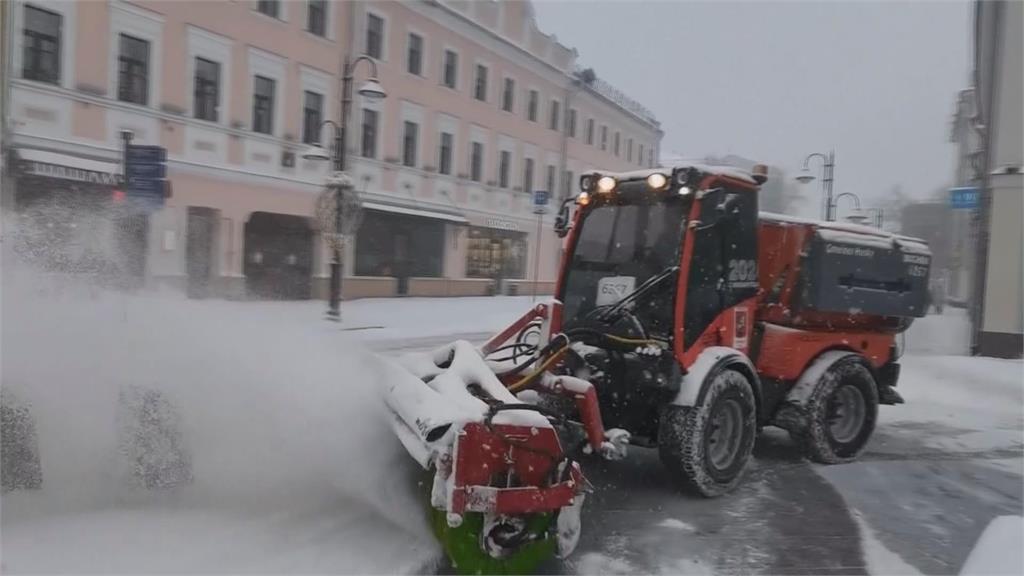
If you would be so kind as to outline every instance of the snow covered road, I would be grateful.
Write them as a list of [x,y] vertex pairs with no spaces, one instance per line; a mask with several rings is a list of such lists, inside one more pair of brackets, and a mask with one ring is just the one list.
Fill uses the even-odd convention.
[[[0,547],[4,572],[191,573],[399,573],[446,570],[424,522],[409,460],[388,430],[379,428],[370,387],[381,369],[367,348],[384,355],[429,348],[458,337],[481,340],[529,308],[530,297],[346,301],[342,325],[322,322],[323,303],[240,303],[65,295],[57,302],[5,308],[3,386],[30,399],[37,413],[45,479],[43,490],[4,493]],[[634,448],[625,462],[585,461],[584,469],[597,489],[584,510],[584,538],[572,558],[543,567],[551,573],[775,574],[956,573],[989,519],[1021,512],[1022,363],[957,357],[960,316],[952,309],[946,316],[926,318],[910,333],[900,388],[908,404],[883,408],[878,433],[861,462],[828,468],[804,462],[784,433],[769,433],[759,440],[748,479],[737,492],[713,501],[685,496],[672,487],[653,450]],[[115,452],[110,436],[114,390],[123,383],[139,383],[165,390],[182,410],[195,460],[193,485],[157,494],[125,488],[108,466]]]

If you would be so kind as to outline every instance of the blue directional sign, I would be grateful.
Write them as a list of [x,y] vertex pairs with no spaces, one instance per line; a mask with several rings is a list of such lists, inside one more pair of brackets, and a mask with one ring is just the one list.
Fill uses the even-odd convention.
[[975,209],[979,207],[980,199],[980,190],[976,187],[958,187],[950,189],[950,207],[953,209]]
[[161,163],[157,164],[137,163],[129,163],[128,170],[128,175],[129,181],[136,179],[154,180],[166,178],[166,164]]
[[544,214],[549,201],[549,192],[545,190],[535,190],[533,193],[533,198],[534,214]]
[[166,149],[159,146],[129,145],[127,149],[126,158],[127,197],[140,202],[151,208],[159,208],[164,204],[166,185]]
[[166,149],[160,146],[140,145],[129,145],[128,152],[128,160],[129,164],[160,164],[166,162],[167,154]]

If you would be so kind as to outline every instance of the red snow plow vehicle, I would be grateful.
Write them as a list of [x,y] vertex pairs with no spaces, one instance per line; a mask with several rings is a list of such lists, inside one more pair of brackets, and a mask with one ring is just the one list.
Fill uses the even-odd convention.
[[[855,459],[874,431],[878,405],[903,402],[895,389],[899,373],[896,336],[926,312],[930,251],[922,241],[860,226],[802,220],[757,212],[757,193],[766,173],[685,164],[671,168],[582,176],[580,193],[563,204],[555,228],[567,240],[554,300],[539,305],[477,350],[464,341],[404,362],[417,378],[390,390],[388,401],[396,415],[395,427],[410,453],[435,474],[432,502],[438,533],[459,572],[528,571],[547,553],[569,554],[577,542],[584,483],[577,452],[620,458],[629,444],[658,449],[663,463],[680,484],[708,498],[722,494],[739,484],[759,430],[768,424],[787,429],[815,462],[838,463]],[[583,439],[579,450],[567,450],[573,430]]]

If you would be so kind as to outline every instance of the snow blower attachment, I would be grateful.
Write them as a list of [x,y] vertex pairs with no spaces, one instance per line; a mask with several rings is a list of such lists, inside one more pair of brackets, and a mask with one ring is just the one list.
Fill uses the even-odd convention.
[[543,561],[555,555],[565,557],[575,549],[580,533],[580,516],[586,482],[577,463],[564,448],[558,432],[566,422],[543,407],[520,400],[514,393],[534,389],[575,399],[580,412],[587,415],[585,449],[612,458],[624,456],[628,435],[621,431],[603,431],[595,390],[588,382],[571,376],[555,376],[547,371],[568,350],[568,338],[560,334],[544,345],[527,342],[532,337],[543,338],[539,332],[555,307],[541,303],[515,324],[479,349],[464,341],[457,341],[431,353],[407,355],[398,361],[416,378],[395,378],[387,391],[386,402],[394,415],[393,428],[411,456],[434,475],[430,498],[431,524],[456,570],[468,574],[527,574]]

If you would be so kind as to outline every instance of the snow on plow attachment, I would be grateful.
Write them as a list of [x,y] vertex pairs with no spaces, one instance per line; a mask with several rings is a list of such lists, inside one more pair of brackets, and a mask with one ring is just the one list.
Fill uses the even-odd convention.
[[[393,429],[411,456],[434,476],[430,496],[431,524],[453,565],[462,574],[519,574],[531,572],[542,561],[554,555],[565,557],[573,551],[580,536],[580,515],[586,482],[578,465],[564,448],[555,425],[560,417],[516,397],[515,392],[533,388],[574,398],[581,411],[597,415],[596,424],[586,431],[587,447],[608,457],[623,456],[628,435],[620,431],[605,431],[601,428],[596,396],[589,382],[546,372],[569,347],[565,341],[529,345],[522,340],[526,333],[537,335],[552,306],[541,304],[479,350],[466,341],[457,341],[429,353],[406,355],[398,360],[410,375],[389,381],[384,400],[393,414]],[[507,358],[493,358],[504,351]]]

